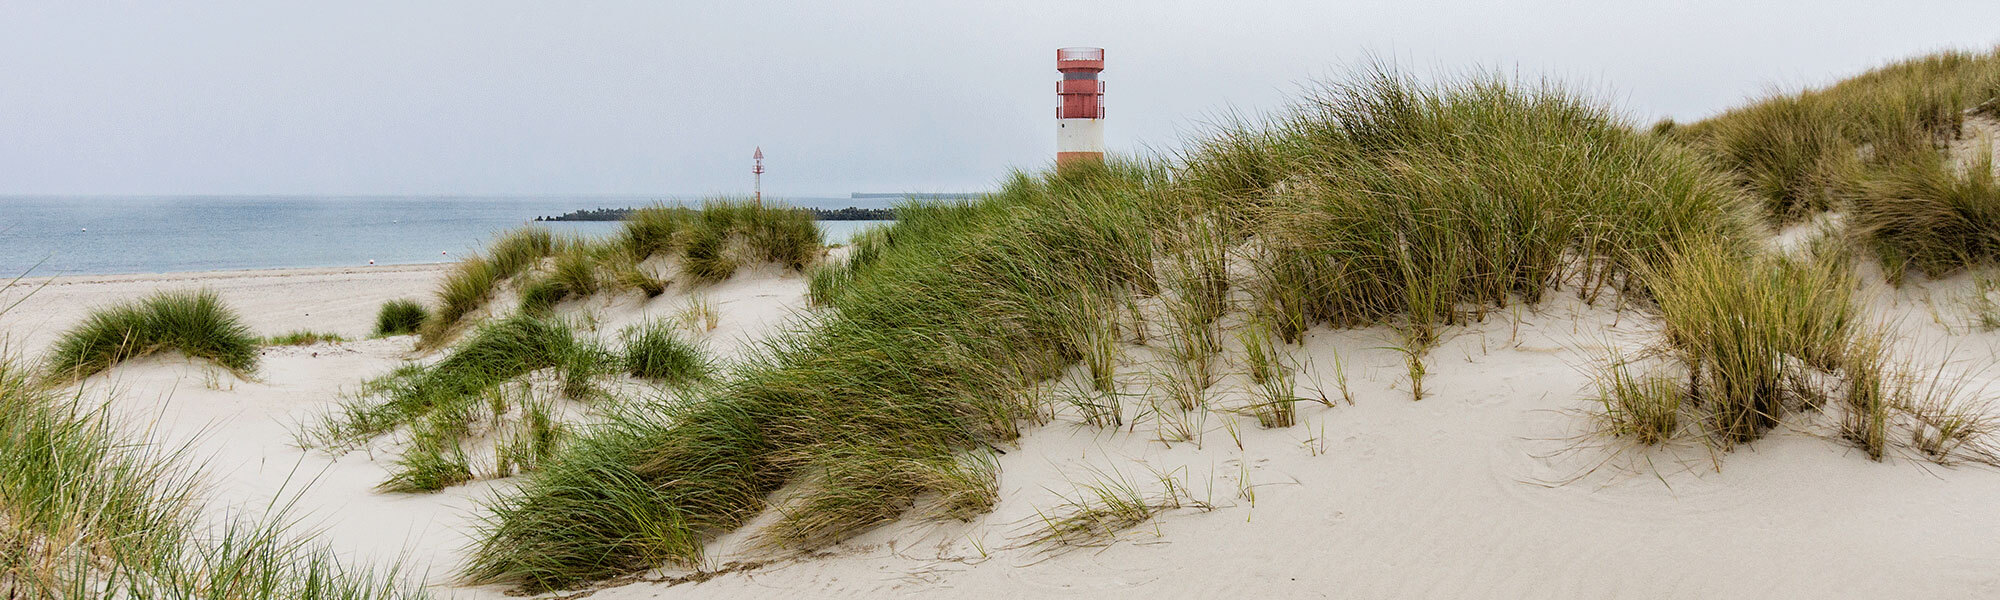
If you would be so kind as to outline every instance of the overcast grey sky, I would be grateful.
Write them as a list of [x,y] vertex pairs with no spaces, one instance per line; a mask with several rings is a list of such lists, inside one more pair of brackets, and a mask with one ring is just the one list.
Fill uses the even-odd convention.
[[1703,117],[1770,88],[1822,83],[1892,59],[1942,48],[1988,48],[2000,39],[2000,3],[1789,1],[1662,2],[1637,8],[1610,1],[1486,3],[1383,2],[614,2],[410,1],[281,2],[0,0],[0,194],[531,194],[600,193],[700,194],[748,191],[751,148],[762,145],[768,157],[767,193],[797,195],[988,189],[1010,168],[1034,168],[1051,161],[1054,141],[1053,49],[1071,44],[1107,47],[1107,143],[1114,152],[1175,146],[1202,122],[1228,110],[1258,115],[1280,109],[1302,84],[1380,56],[1419,70],[1485,67],[1556,77],[1608,100],[1638,121]]

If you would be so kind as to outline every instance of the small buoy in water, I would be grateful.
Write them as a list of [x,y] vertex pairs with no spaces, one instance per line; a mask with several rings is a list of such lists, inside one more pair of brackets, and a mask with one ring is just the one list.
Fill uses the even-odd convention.
[[89,230],[86,228],[81,228],[81,231],[86,232]]

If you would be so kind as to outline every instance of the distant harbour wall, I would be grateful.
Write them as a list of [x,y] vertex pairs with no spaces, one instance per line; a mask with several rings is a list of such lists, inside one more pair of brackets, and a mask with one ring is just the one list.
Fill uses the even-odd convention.
[[976,200],[988,194],[984,193],[923,193],[913,192],[891,193],[861,193],[857,192],[851,194],[851,199],[861,200],[865,199],[872,200],[888,199],[895,200],[905,199],[914,200]]
[[[816,220],[825,221],[883,221],[895,219],[894,208],[872,208],[848,207],[836,209],[804,208],[813,213]],[[553,216],[537,216],[532,220],[538,222],[604,222],[625,220],[629,214],[637,209],[629,208],[598,208],[579,210]]]

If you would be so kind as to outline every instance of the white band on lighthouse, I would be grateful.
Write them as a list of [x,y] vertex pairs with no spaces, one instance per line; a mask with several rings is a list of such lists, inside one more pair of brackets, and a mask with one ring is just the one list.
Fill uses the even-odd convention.
[[1076,152],[1095,153],[1102,154],[1104,151],[1103,119],[1058,119],[1058,153]]

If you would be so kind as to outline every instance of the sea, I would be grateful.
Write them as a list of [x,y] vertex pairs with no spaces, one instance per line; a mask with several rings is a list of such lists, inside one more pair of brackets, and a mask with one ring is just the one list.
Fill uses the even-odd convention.
[[[160,196],[152,197],[0,196],[0,278],[308,267],[331,267],[449,262],[481,248],[500,233],[526,225],[539,216],[554,216],[581,209],[634,207],[658,204],[698,206],[700,199],[647,196],[423,197],[395,196],[335,197],[283,196]],[[767,198],[766,202],[813,208],[888,208],[895,200],[825,197]],[[845,243],[853,234],[886,221],[820,221],[819,226],[827,243]],[[533,222],[560,233],[605,236],[615,232],[617,222]]]

